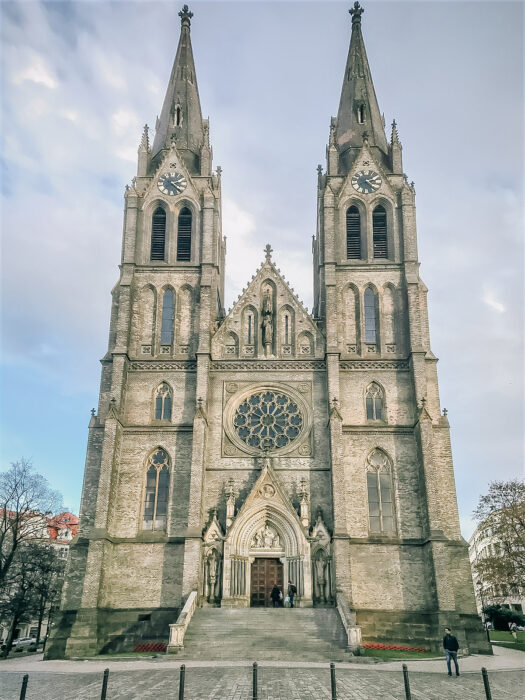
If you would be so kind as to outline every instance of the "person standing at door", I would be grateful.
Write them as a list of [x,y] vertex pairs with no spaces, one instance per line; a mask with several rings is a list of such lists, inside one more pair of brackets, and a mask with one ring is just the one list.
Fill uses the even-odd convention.
[[288,586],[287,595],[289,599],[291,609],[292,608],[294,607],[294,598],[297,592],[297,588],[296,587],[290,579],[288,582]]
[[281,592],[279,588],[276,583],[274,583],[270,596],[273,603],[273,607],[276,608],[280,606],[281,594]]

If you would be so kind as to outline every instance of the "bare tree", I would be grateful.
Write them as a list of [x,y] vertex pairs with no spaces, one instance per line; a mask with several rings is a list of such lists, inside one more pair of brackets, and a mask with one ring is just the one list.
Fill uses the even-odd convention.
[[517,479],[504,482],[492,482],[486,495],[482,496],[473,516],[488,529],[493,540],[494,547],[479,558],[475,567],[478,575],[485,584],[497,589],[525,588],[525,482]]
[[62,509],[62,498],[60,493],[51,489],[46,479],[41,475],[35,472],[30,460],[22,458],[19,461],[12,463],[10,469],[0,473],[0,589],[1,589],[18,550],[23,543],[32,540],[42,540],[48,538],[46,515],[55,514]]

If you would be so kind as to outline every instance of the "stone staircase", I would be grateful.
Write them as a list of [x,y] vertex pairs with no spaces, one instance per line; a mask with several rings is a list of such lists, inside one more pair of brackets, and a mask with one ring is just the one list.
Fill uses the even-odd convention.
[[254,608],[236,609],[202,608],[196,610],[188,628],[184,641],[184,649],[177,653],[177,658],[190,659],[233,661],[237,660],[260,661],[270,660],[275,661],[328,661],[347,660],[346,635],[336,608],[296,608],[292,609]]

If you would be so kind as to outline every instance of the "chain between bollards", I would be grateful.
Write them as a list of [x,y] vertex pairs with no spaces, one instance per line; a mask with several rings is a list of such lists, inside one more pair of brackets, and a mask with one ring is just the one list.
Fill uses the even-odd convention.
[[258,666],[257,662],[253,662],[252,682],[253,690],[252,696],[252,700],[258,700]]
[[486,698],[486,700],[492,700],[491,690],[490,687],[487,670],[485,667],[482,667],[482,675],[483,679]]
[[335,665],[332,661],[330,664],[331,684],[331,700],[337,700],[336,680],[335,671]]
[[402,664],[404,681],[405,692],[405,696],[406,700],[411,700],[411,695],[409,679],[408,674],[408,669],[406,664]]
[[107,691],[109,674],[109,667],[104,670],[101,696],[101,700],[106,700]]
[[26,674],[23,677],[22,685],[20,695],[20,700],[25,700],[29,676],[30,675]]
[[184,696],[185,674],[185,666],[183,663],[180,668],[179,685],[179,696],[178,700],[184,700]]

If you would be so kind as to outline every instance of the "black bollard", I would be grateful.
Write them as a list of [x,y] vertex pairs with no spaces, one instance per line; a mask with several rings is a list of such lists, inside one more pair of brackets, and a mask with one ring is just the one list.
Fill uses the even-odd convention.
[[185,666],[184,664],[180,666],[179,687],[179,700],[184,700],[184,696],[185,674]]
[[332,661],[330,664],[331,684],[331,700],[337,700],[336,680],[335,671],[335,665]]
[[408,674],[408,669],[406,664],[402,664],[404,680],[405,693],[405,696],[406,700],[411,700],[411,695],[409,679]]
[[103,677],[103,681],[101,695],[101,700],[106,700],[107,691],[109,674],[109,670],[107,667],[104,671]]
[[20,695],[20,700],[25,700],[29,676],[30,675],[26,674],[23,677],[22,685]]
[[252,682],[253,688],[252,699],[254,700],[258,700],[258,667],[257,662],[253,662]]
[[488,675],[487,671],[485,667],[482,667],[482,674],[484,685],[485,690],[486,700],[492,700],[492,698]]

